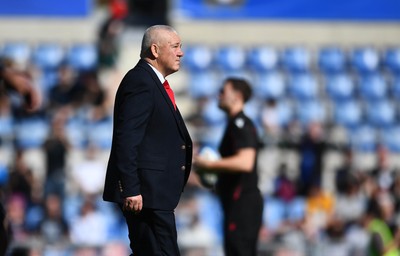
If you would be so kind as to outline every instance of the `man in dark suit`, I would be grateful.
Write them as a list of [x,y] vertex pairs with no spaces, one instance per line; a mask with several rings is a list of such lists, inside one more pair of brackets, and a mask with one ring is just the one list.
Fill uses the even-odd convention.
[[156,25],[147,29],[143,37],[141,49],[141,58],[137,65],[126,74],[119,87],[115,98],[113,141],[107,171],[103,198],[107,201],[115,202],[119,204],[126,219],[129,231],[130,245],[134,256],[180,255],[178,246],[174,212],[190,173],[192,158],[192,142],[181,115],[174,101],[173,93],[164,78],[180,69],[180,60],[183,55],[180,38],[173,28],[163,25]]

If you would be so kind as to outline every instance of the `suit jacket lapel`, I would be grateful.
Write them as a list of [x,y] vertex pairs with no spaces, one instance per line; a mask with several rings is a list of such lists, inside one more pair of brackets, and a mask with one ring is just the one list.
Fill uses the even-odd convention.
[[180,118],[181,120],[181,117],[177,106],[176,111],[173,104],[169,97],[169,96],[164,87],[161,83],[159,79],[150,66],[145,61],[141,60],[140,59],[139,64],[149,72],[153,80],[156,84],[162,95],[163,95],[164,99],[167,103],[175,119],[177,126],[182,137],[185,139],[185,134],[183,130],[182,130]]

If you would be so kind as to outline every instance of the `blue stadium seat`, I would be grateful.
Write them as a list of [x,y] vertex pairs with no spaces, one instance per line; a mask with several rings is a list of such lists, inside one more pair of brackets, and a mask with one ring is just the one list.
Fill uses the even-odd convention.
[[89,132],[88,135],[89,144],[95,145],[96,147],[97,148],[106,150],[111,149],[112,136],[113,126],[112,118],[110,117],[109,117],[96,122],[89,122],[88,127]]
[[391,102],[387,100],[380,100],[380,101],[369,103],[366,104],[366,117],[368,122],[372,125],[376,127],[386,127],[391,126],[395,123],[396,119],[396,114],[395,105]]
[[209,99],[205,104],[201,114],[203,118],[204,121],[209,125],[221,124],[221,123],[225,122],[226,118],[225,114],[218,106],[218,101],[215,99]]
[[3,45],[0,56],[4,57],[5,58],[10,59],[19,67],[25,68],[28,63],[29,63],[31,56],[31,51],[32,53],[31,47],[28,43],[24,42],[8,42]]
[[311,62],[311,55],[307,48],[306,48],[299,46],[296,46],[292,47],[288,47],[283,51],[281,59],[282,61],[283,66],[287,71],[296,73],[301,72],[307,72],[310,70]]
[[68,49],[66,55],[67,64],[68,64],[73,68],[76,70],[80,71],[84,71],[91,70],[96,68],[98,63],[98,56],[96,46],[93,44],[83,44],[76,43],[78,44],[74,44],[69,48]]
[[54,43],[43,43],[39,45],[33,50],[32,57],[32,63],[39,67],[40,69],[45,70],[54,70],[58,68],[62,63],[64,61],[65,53],[64,49],[60,44]]
[[378,140],[377,134],[377,130],[370,126],[365,124],[356,127],[353,129],[348,129],[348,139],[349,137],[351,147],[356,151],[365,152],[374,152],[376,148]]
[[49,135],[50,129],[48,121],[46,119],[37,117],[33,117],[31,118],[25,118],[17,122],[16,127],[15,134],[17,146],[26,149],[33,148],[37,148],[41,147]]
[[372,74],[362,75],[361,74],[360,81],[358,88],[361,96],[364,100],[370,101],[374,101],[383,99],[387,97],[388,91],[388,87],[387,83],[382,75],[378,73],[370,73]]
[[69,143],[73,147],[77,149],[84,149],[88,144],[88,137],[87,139],[88,127],[86,121],[82,120],[81,118],[73,117],[66,121],[65,128],[66,137]]
[[343,72],[346,70],[347,60],[345,52],[340,47],[332,46],[328,46],[330,47],[325,47],[321,48],[318,54],[318,63],[320,70],[326,74],[334,74]]
[[256,97],[265,99],[269,98],[278,99],[283,98],[286,94],[286,83],[284,77],[280,72],[276,72],[272,71],[273,72],[267,72],[260,74],[256,76],[255,81],[253,85],[253,92]]
[[393,96],[394,99],[399,100],[400,100],[400,75],[393,77],[392,83],[391,86],[390,95]]
[[350,76],[345,73],[337,73],[339,74],[330,75],[326,75],[325,77],[325,81],[326,85],[325,86],[328,96],[334,101],[339,101],[348,100],[354,97],[355,89],[355,87],[354,82]]
[[278,68],[279,60],[279,54],[276,48],[265,46],[258,46],[250,49],[247,54],[247,62],[249,66],[249,67],[258,72],[273,71],[277,69]]
[[11,139],[13,137],[14,131],[14,119],[12,115],[0,115],[0,141],[3,141],[7,139]]
[[206,97],[211,97],[217,95],[218,95],[221,85],[218,83],[219,81],[216,75],[213,71],[200,71],[198,72],[194,72],[189,74],[189,77],[188,92],[190,96],[191,97],[195,99]]
[[319,89],[317,81],[315,76],[311,74],[307,73],[303,73],[299,74],[296,74],[289,77],[288,89],[290,96],[298,100],[306,100],[315,99],[319,97]]
[[351,53],[351,60],[352,66],[357,72],[364,73],[369,73],[378,71],[378,70],[380,63],[380,57],[378,52],[375,48],[371,47],[358,47],[353,49]]
[[202,45],[192,45],[190,46],[185,48],[184,51],[185,55],[182,59],[182,61],[183,67],[187,69],[191,72],[203,71],[208,69],[212,67],[213,61],[213,51],[210,47]]
[[291,122],[293,121],[295,115],[294,111],[293,106],[291,103],[286,100],[280,100],[279,102],[278,100],[277,106],[278,120],[281,127],[285,127],[286,126]]
[[387,148],[392,152],[399,153],[400,153],[400,125],[396,124],[382,129],[381,130],[380,136],[381,140],[380,142]]
[[334,123],[338,124],[347,128],[354,128],[358,126],[362,123],[363,119],[363,111],[360,103],[356,100],[349,99],[349,100],[339,102],[335,102],[333,105],[333,119]]
[[385,52],[384,59],[384,63],[387,68],[392,72],[395,74],[400,74],[400,47],[390,47],[392,48],[388,48]]
[[241,70],[245,67],[246,61],[246,50],[238,46],[222,46],[217,49],[216,54],[215,60],[217,65],[221,70],[225,72],[229,72]]
[[296,104],[296,113],[297,119],[301,124],[306,125],[313,122],[325,122],[327,114],[326,109],[322,102],[321,102],[317,100],[310,100],[306,101],[297,101]]

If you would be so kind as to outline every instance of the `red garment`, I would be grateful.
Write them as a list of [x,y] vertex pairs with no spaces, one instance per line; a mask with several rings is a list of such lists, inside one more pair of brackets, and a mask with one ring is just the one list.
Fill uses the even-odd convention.
[[163,84],[164,87],[172,102],[174,106],[174,107],[176,111],[176,106],[175,102],[174,93],[172,89],[171,89],[167,80],[165,80]]

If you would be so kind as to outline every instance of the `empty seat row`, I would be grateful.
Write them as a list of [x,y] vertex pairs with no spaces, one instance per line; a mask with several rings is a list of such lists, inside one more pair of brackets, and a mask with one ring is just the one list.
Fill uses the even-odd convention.
[[94,44],[86,43],[76,43],[66,46],[56,43],[41,43],[35,46],[25,42],[7,42],[0,46],[0,57],[11,59],[13,61],[18,65],[24,66],[28,64],[33,64],[43,70],[52,70],[57,68],[62,64],[66,64],[77,70],[87,70],[94,69],[97,65],[98,59],[96,46]]
[[190,71],[195,71],[195,72],[217,67],[224,71],[236,71],[247,68],[262,72],[275,70],[281,68],[289,72],[306,72],[316,67],[325,73],[331,74],[345,71],[351,68],[355,71],[361,73],[368,73],[375,72],[383,68],[395,73],[400,73],[400,46],[394,47],[388,47],[384,49],[379,49],[369,46],[357,47],[347,50],[337,46],[332,46],[322,47],[315,53],[306,47],[298,46],[290,46],[282,48],[266,46],[243,47],[230,45],[217,47],[209,47],[205,45],[192,45],[185,48],[184,66]]

